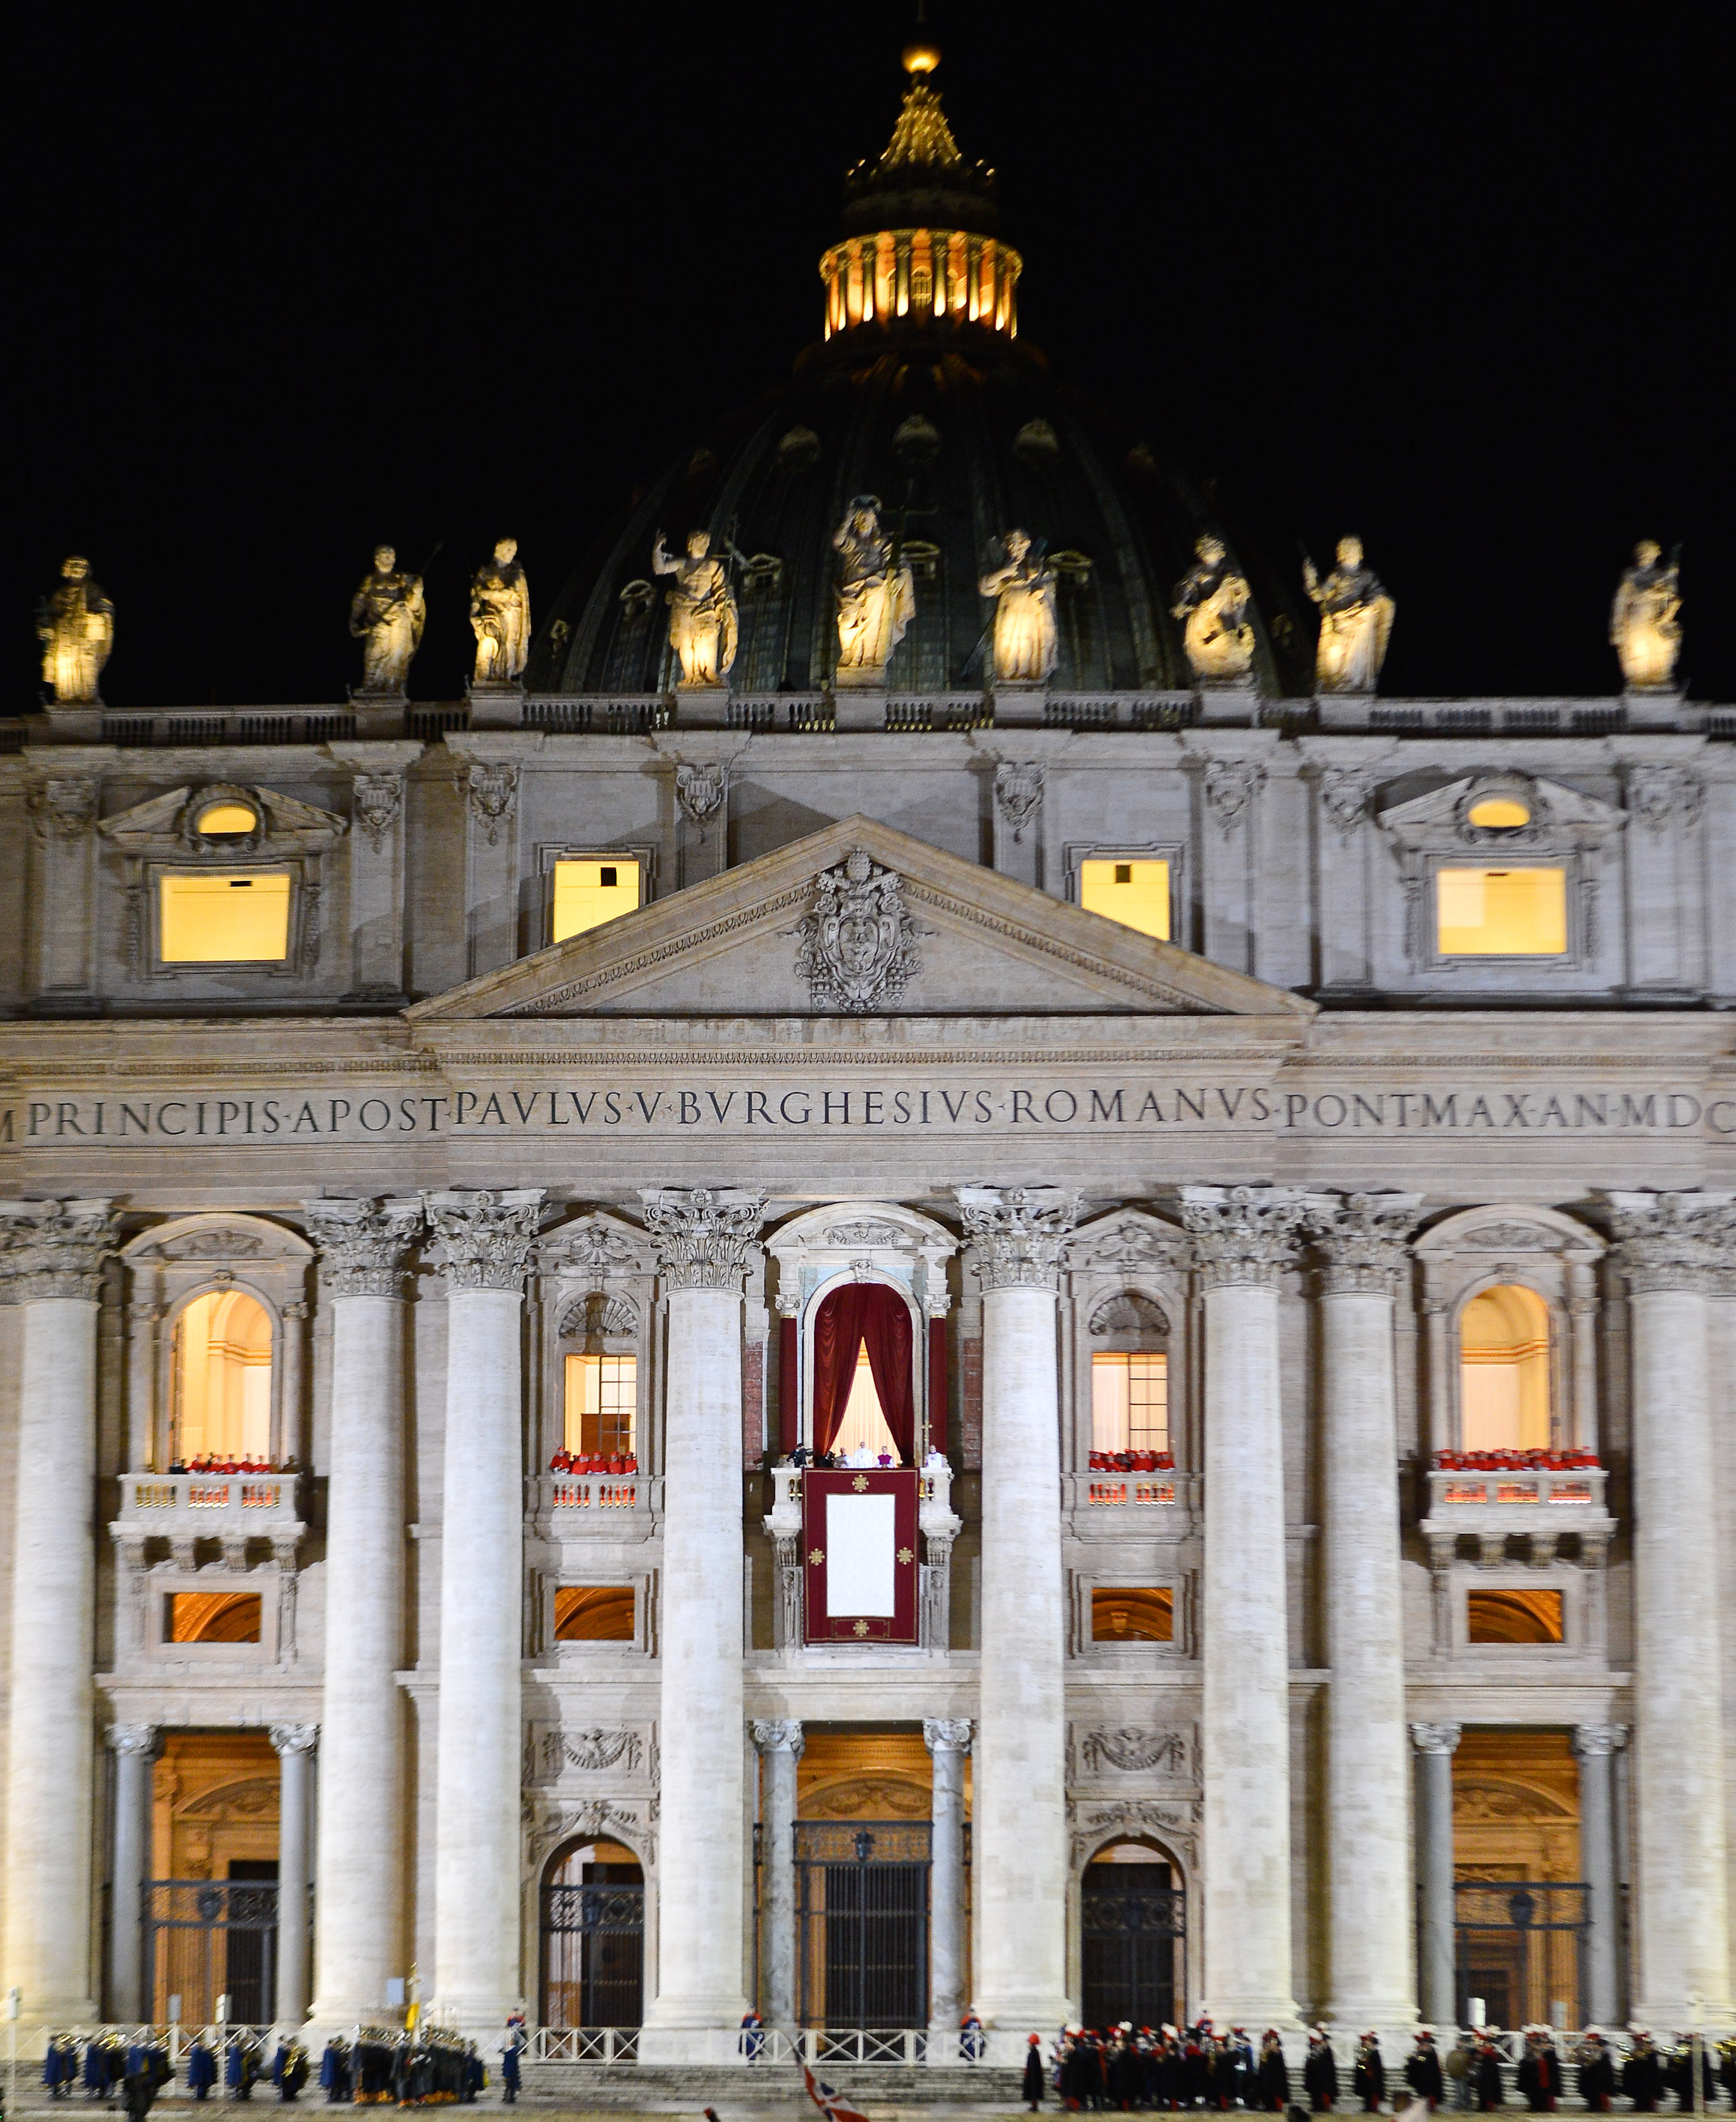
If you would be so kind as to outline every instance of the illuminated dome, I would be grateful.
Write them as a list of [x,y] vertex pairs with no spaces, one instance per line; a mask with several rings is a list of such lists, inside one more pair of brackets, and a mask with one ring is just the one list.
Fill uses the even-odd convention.
[[801,355],[788,382],[727,419],[657,483],[567,585],[540,630],[527,675],[532,690],[555,694],[662,694],[673,685],[665,596],[649,562],[659,530],[676,549],[697,530],[732,559],[741,635],[729,684],[737,695],[812,691],[830,684],[837,660],[831,537],[857,495],[874,495],[914,573],[916,612],[887,669],[889,690],[915,694],[981,689],[990,613],[976,587],[1014,526],[1042,543],[1060,575],[1056,692],[1190,689],[1179,626],[1168,610],[1201,533],[1219,535],[1255,591],[1256,680],[1267,694],[1306,694],[1312,667],[1285,591],[1237,530],[1141,434],[1053,380],[1042,355],[1018,338],[1015,293],[1023,261],[999,236],[994,172],[960,153],[931,79],[938,52],[925,43],[905,55],[910,82],[887,152],[847,176],[841,239],[821,257],[824,338]]

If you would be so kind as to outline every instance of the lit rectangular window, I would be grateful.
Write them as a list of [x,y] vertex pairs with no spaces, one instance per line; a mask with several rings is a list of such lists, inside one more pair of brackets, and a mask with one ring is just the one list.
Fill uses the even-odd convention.
[[291,878],[286,872],[171,872],[160,880],[161,959],[170,963],[283,961],[288,956]]
[[1173,1592],[1167,1587],[1111,1588],[1093,1587],[1092,1593],[1092,1639],[1097,1642],[1173,1641]]
[[1080,905],[1160,941],[1171,939],[1170,864],[1163,859],[1104,859],[1084,860],[1080,869]]
[[640,862],[634,858],[613,857],[606,858],[561,859],[554,865],[553,911],[550,943],[591,930],[637,908],[640,903]]
[[630,1585],[558,1588],[555,1594],[555,1635],[557,1641],[596,1641],[633,1642],[634,1635],[634,1594]]
[[564,1443],[569,1452],[610,1457],[634,1453],[638,1366],[634,1357],[573,1353],[565,1358]]
[[1560,867],[1530,867],[1511,869],[1443,867],[1436,874],[1438,947],[1443,956],[1560,956],[1567,951],[1565,872]]
[[1564,1643],[1565,1636],[1563,1594],[1558,1590],[1501,1590],[1470,1592],[1467,1597],[1467,1639],[1471,1643],[1532,1645]]
[[1093,1413],[1092,1449],[1099,1451],[1169,1451],[1167,1360],[1165,1353],[1095,1353],[1092,1360]]

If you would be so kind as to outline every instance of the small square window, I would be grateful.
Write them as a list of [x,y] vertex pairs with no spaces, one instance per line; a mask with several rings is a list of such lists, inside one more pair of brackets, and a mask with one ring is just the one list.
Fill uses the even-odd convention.
[[283,962],[288,954],[291,877],[285,871],[227,871],[169,873],[160,879],[160,953],[164,963]]
[[581,858],[557,860],[554,865],[550,942],[554,943],[588,931],[637,909],[640,903],[641,863],[635,858],[617,858],[607,862]]
[[1079,903],[1083,908],[1160,940],[1171,940],[1170,864],[1163,859],[1119,861],[1093,858],[1081,862]]
[[1173,1592],[1168,1587],[1158,1587],[1118,1588],[1093,1587],[1092,1594],[1092,1638],[1094,1642],[1173,1642]]
[[1564,956],[1567,950],[1565,870],[1556,867],[1443,867],[1436,872],[1438,947],[1442,956]]

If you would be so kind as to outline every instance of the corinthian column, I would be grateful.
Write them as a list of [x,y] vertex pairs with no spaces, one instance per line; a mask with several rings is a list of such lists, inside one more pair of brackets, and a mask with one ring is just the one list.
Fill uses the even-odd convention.
[[990,2033],[991,2061],[1017,2062],[1030,2031],[1053,2026],[1072,2014],[1066,1987],[1067,1823],[1065,1809],[1065,1620],[1060,1514],[1056,1294],[1060,1252],[1078,1214],[1078,1195],[1057,1190],[962,1188],[957,1192],[983,1291],[982,1643],[973,1826],[976,1940],[974,1998]]
[[1316,1203],[1310,1219],[1323,1260],[1321,1296],[1325,1380],[1325,1595],[1327,1660],[1332,1676],[1327,1698],[1331,1978],[1329,2017],[1347,2029],[1396,2028],[1417,2017],[1411,1972],[1412,1872],[1408,1812],[1392,1300],[1410,1263],[1405,1237],[1420,1206],[1420,1196],[1374,1193]]
[[0,1260],[22,1313],[14,1508],[16,1526],[6,1808],[5,1944],[0,1986],[21,1989],[25,2018],[33,2028],[95,2019],[91,1931],[94,1722],[92,1694],[97,1316],[102,1259],[115,1249],[115,1219],[106,1199],[0,1204]]
[[798,1804],[797,1765],[804,1746],[804,1734],[799,1720],[756,1721],[751,1730],[764,1768],[761,1812],[762,1858],[765,1908],[761,2005],[766,2019],[775,2027],[791,2029],[795,2019],[795,1925],[794,1827]]
[[1709,1336],[1710,1289],[1736,1242],[1736,1218],[1729,1194],[1634,1193],[1608,1195],[1617,1239],[1617,1261],[1627,1282],[1631,1322],[1635,1601],[1633,1775],[1638,1853],[1637,1932],[1640,1993],[1631,2007],[1635,2018],[1661,2025],[1722,2024],[1732,2016],[1720,1704],[1720,1620],[1713,1559],[1716,1552],[1715,1482]]
[[639,2054],[645,2061],[676,2063],[739,2058],[734,2040],[719,2043],[718,2030],[732,2034],[746,2009],[743,1920],[746,1874],[741,1448],[743,1289],[747,1255],[763,1218],[763,1197],[756,1192],[646,1190],[644,1218],[659,1251],[667,1316],[663,1462],[665,1484],[661,1648],[662,1849],[658,1889],[658,1993],[648,2008]]
[[360,1199],[304,1203],[306,1227],[320,1250],[321,1299],[332,1313],[331,1407],[326,1544],[327,1626],[316,1877],[318,1913],[314,2018],[339,2024],[364,2020],[383,2007],[388,1977],[399,1969],[404,1808],[401,1788],[404,1710],[395,1676],[404,1657],[404,1268],[408,1250],[423,1226],[421,1202]]
[[447,1289],[447,1361],[442,1496],[435,1933],[435,2007],[463,2027],[492,2033],[521,1995],[520,1910],[523,1480],[521,1343],[523,1286],[540,1218],[541,1189],[430,1194],[423,1198]]
[[963,2007],[963,1764],[971,1744],[971,1724],[969,1719],[924,1719],[924,1738],[932,1758],[930,1926],[930,1998],[929,2059],[933,2064],[956,2063],[960,2059],[957,2033]]
[[1192,1235],[1205,1304],[1205,1537],[1202,1582],[1205,2005],[1219,2022],[1294,2026],[1298,2015],[1292,1994],[1286,1550],[1278,1327],[1278,1278],[1292,1257],[1304,1205],[1298,1192],[1278,1187],[1183,1188],[1182,1219]]

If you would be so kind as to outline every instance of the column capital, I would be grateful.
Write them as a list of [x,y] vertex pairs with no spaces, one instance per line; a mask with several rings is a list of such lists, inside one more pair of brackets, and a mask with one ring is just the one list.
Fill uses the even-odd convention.
[[645,1188],[640,1191],[648,1230],[657,1250],[660,1274],[669,1288],[742,1291],[747,1266],[746,1255],[765,1218],[765,1195],[759,1190]]
[[1076,1191],[1053,1187],[1001,1188],[955,1187],[966,1234],[974,1243],[976,1269],[985,1290],[1031,1286],[1054,1291],[1058,1288],[1060,1252],[1080,1214],[1080,1198]]
[[489,1289],[522,1293],[543,1214],[544,1190],[539,1187],[512,1190],[455,1190],[423,1194],[422,1199],[435,1242],[434,1258],[444,1271],[448,1290]]
[[145,1724],[112,1724],[105,1727],[105,1741],[110,1750],[119,1755],[142,1756],[153,1761],[161,1750],[162,1734],[158,1727]]
[[802,1722],[797,1719],[754,1720],[751,1729],[754,1743],[761,1754],[786,1750],[795,1759],[799,1759],[805,1747],[805,1736]]
[[69,1298],[95,1302],[100,1296],[102,1261],[116,1250],[119,1217],[108,1198],[0,1203],[0,1273],[10,1284],[15,1302]]
[[1676,1192],[1657,1190],[1604,1193],[1617,1241],[1612,1255],[1631,1292],[1637,1294],[1667,1289],[1710,1292],[1722,1272],[1736,1266],[1736,1194],[1699,1190]]
[[395,1199],[362,1197],[303,1201],[302,1207],[308,1236],[319,1250],[321,1285],[325,1294],[333,1298],[360,1294],[398,1296],[408,1250],[423,1231],[424,1209],[421,1199]]
[[940,1718],[923,1720],[923,1735],[925,1746],[932,1755],[942,1752],[967,1753],[971,1750],[973,1726],[971,1720]]
[[318,1722],[272,1723],[269,1727],[269,1736],[274,1749],[279,1755],[312,1754],[317,1747],[321,1728]]
[[1457,1722],[1411,1722],[1409,1727],[1413,1745],[1420,1753],[1438,1756],[1449,1756],[1455,1751],[1462,1736],[1462,1726]]
[[1323,1285],[1327,1294],[1367,1292],[1390,1296],[1395,1293],[1410,1264],[1409,1235],[1422,1208],[1422,1195],[1381,1190],[1369,1192],[1337,1192],[1308,1196],[1306,1206],[1306,1227],[1323,1261]]
[[1625,1749],[1630,1728],[1625,1724],[1612,1723],[1599,1725],[1583,1725],[1574,1727],[1571,1741],[1573,1752],[1579,1758],[1585,1759],[1609,1756]]
[[1298,1232],[1307,1213],[1307,1198],[1300,1189],[1273,1185],[1187,1186],[1180,1189],[1182,1219],[1193,1241],[1194,1264],[1205,1289],[1241,1284],[1274,1288],[1281,1271],[1296,1259]]

